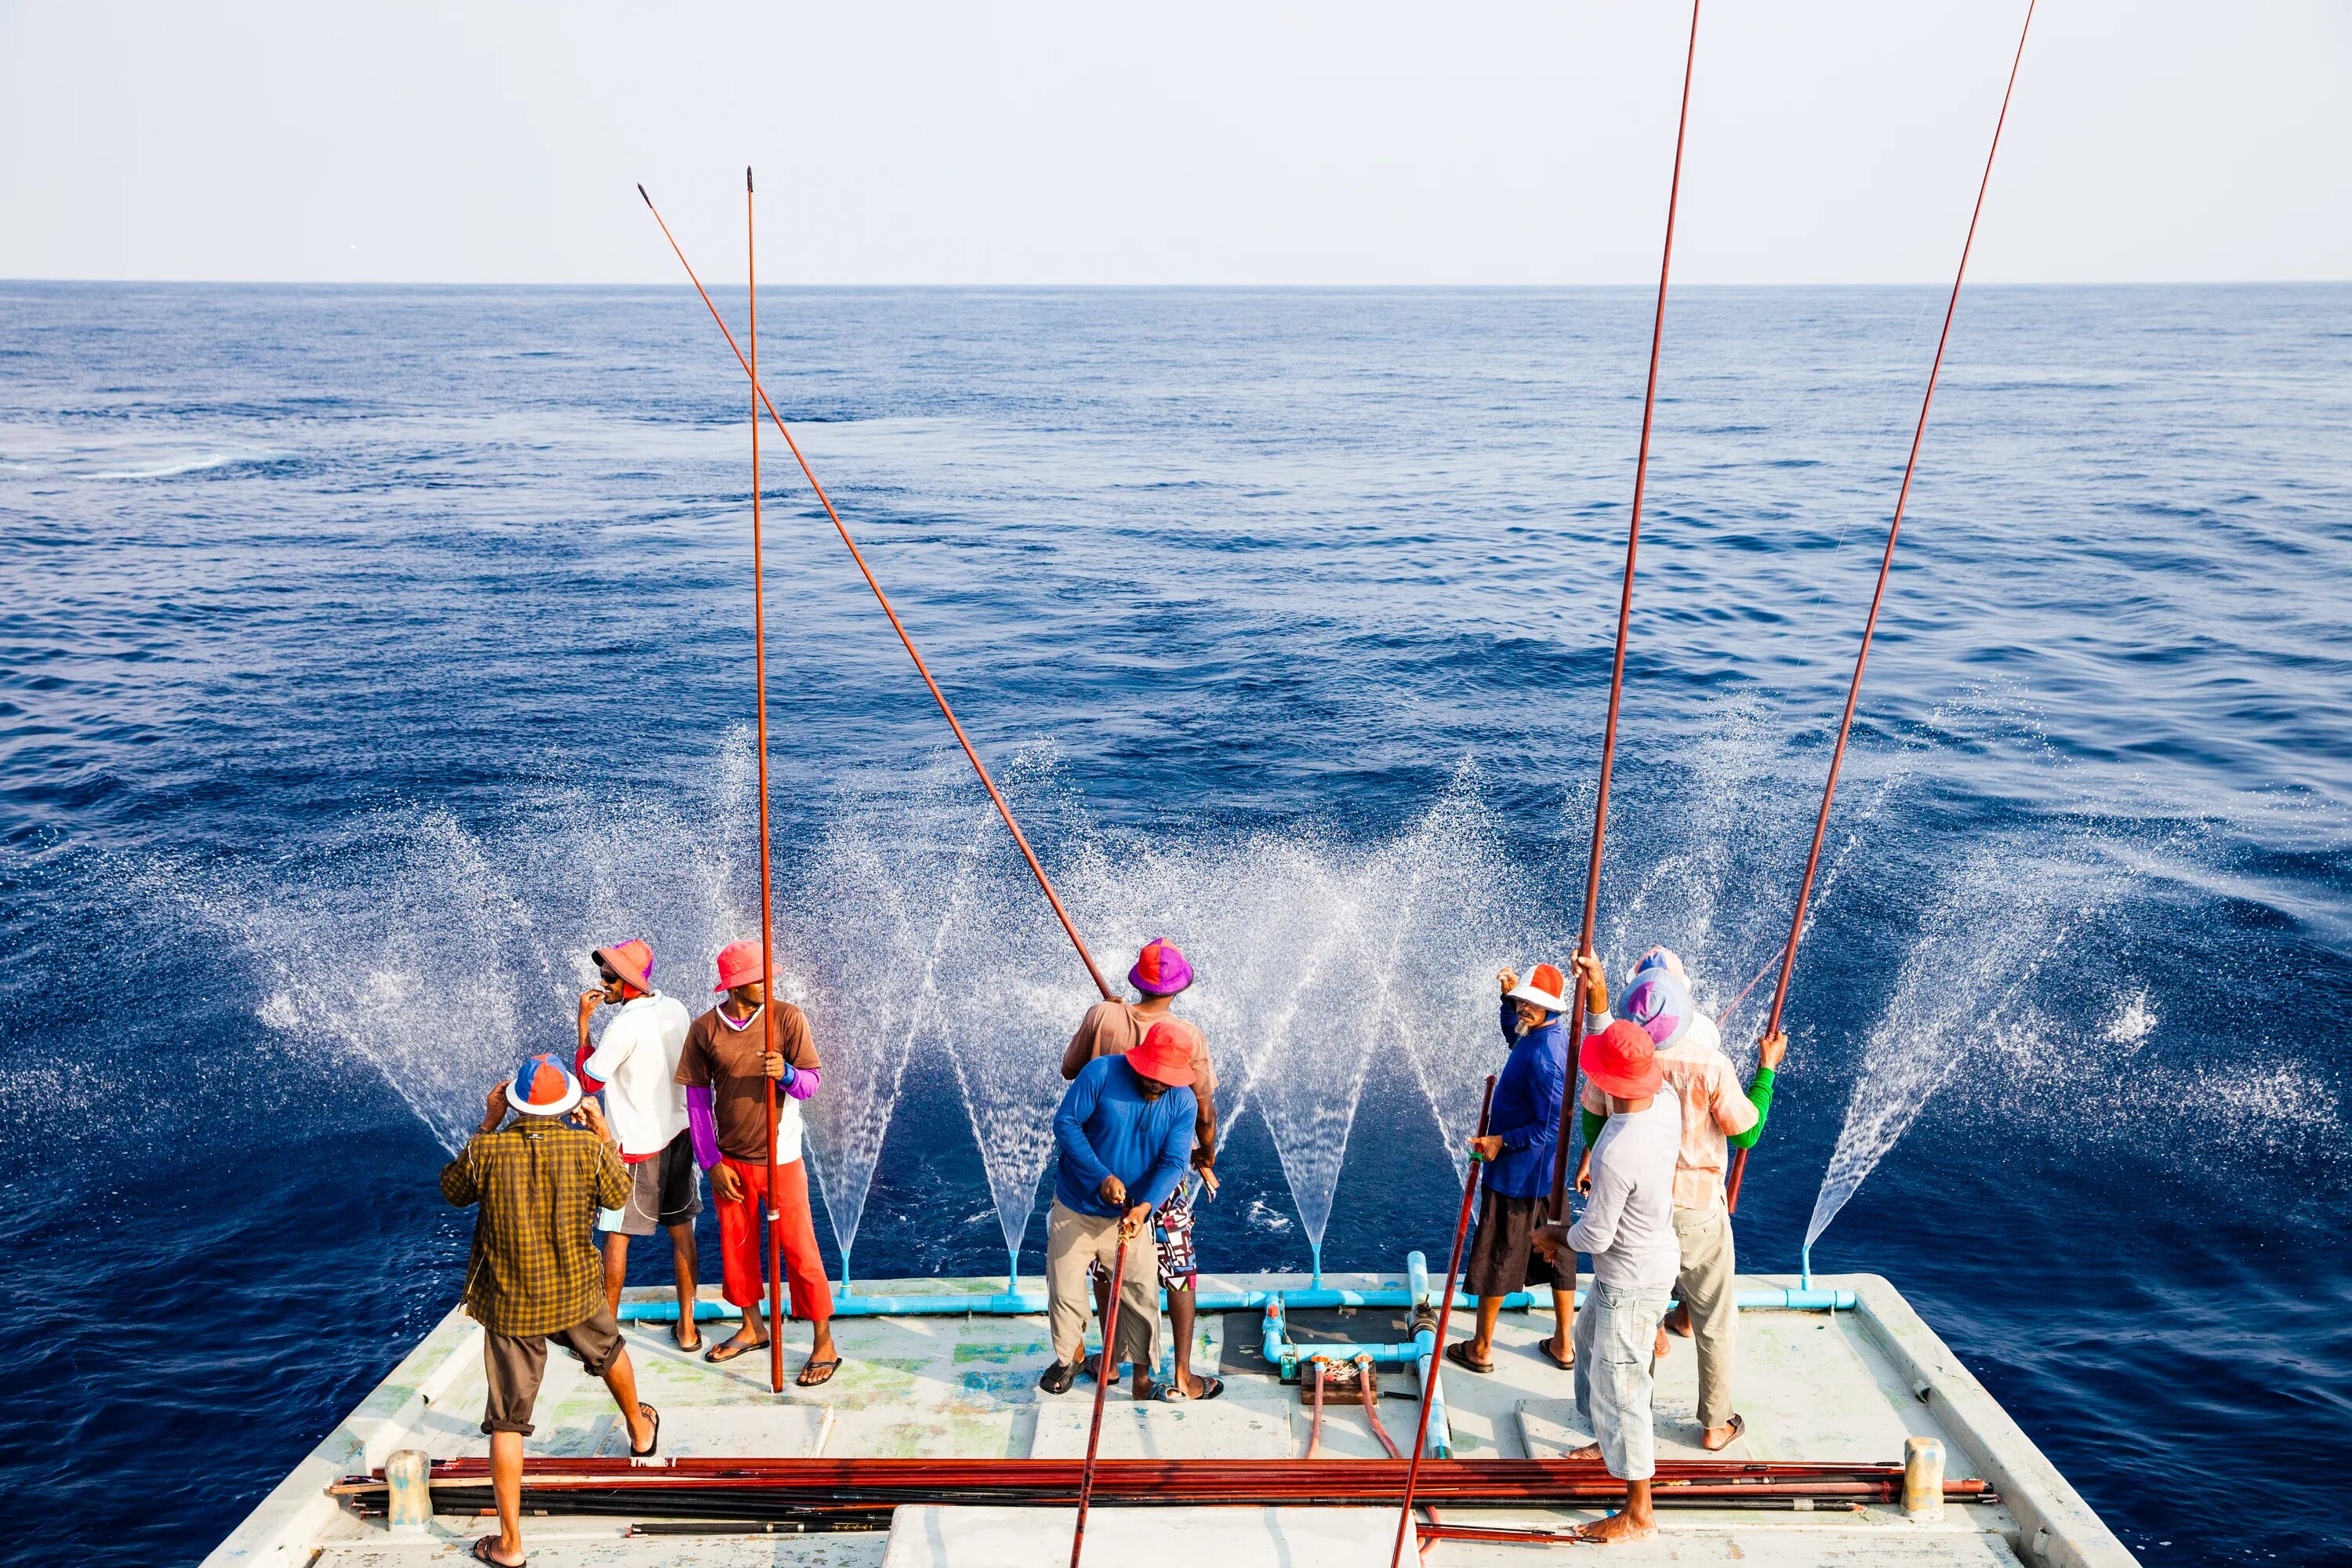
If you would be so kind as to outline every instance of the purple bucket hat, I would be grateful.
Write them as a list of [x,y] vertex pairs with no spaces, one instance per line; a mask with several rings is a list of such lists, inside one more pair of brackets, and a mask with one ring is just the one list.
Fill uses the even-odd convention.
[[1655,1047],[1664,1048],[1676,1042],[1689,1029],[1696,1009],[1688,986],[1677,976],[1662,965],[1640,971],[1620,999],[1618,1016],[1640,1026],[1650,1035]]
[[1194,975],[1189,962],[1176,946],[1164,939],[1154,939],[1143,948],[1128,977],[1131,985],[1146,994],[1166,996],[1181,993],[1193,983]]

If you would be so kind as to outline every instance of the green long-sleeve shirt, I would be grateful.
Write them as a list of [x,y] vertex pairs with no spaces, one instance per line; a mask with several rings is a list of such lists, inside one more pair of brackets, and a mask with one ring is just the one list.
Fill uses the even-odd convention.
[[[1753,1147],[1764,1130],[1771,1104],[1776,1074],[1774,1068],[1759,1067],[1753,1080],[1744,1092],[1757,1113],[1756,1122],[1743,1133],[1726,1136],[1729,1147],[1745,1150]],[[1586,1147],[1590,1149],[1607,1120],[1606,1115],[1585,1110],[1581,1111],[1581,1125]]]

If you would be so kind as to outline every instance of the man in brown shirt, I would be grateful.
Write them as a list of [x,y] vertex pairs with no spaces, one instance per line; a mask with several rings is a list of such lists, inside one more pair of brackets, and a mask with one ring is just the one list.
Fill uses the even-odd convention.
[[452,1205],[479,1205],[463,1298],[467,1310],[485,1328],[486,1417],[499,1532],[475,1541],[477,1560],[512,1568],[525,1561],[519,1522],[524,1445],[545,1367],[547,1340],[559,1340],[608,1386],[625,1416],[634,1458],[656,1453],[659,1414],[637,1400],[633,1367],[603,1288],[603,1265],[588,1237],[599,1208],[618,1207],[630,1191],[611,1132],[593,1100],[583,1100],[580,1083],[554,1053],[527,1058],[511,1080],[490,1089],[481,1129],[441,1172],[439,1188]]
[[[1211,1198],[1216,1193],[1214,1072],[1203,1033],[1194,1025],[1172,1015],[1173,999],[1193,983],[1190,963],[1174,943],[1157,938],[1144,946],[1128,977],[1141,999],[1136,1003],[1105,999],[1088,1009],[1066,1047],[1061,1072],[1070,1081],[1090,1062],[1102,1056],[1125,1055],[1138,1047],[1156,1024],[1167,1024],[1186,1037],[1197,1108],[1193,1164],[1201,1188]],[[1195,1320],[1197,1258],[1192,1241],[1195,1184],[1187,1179],[1153,1216],[1161,1237],[1158,1250],[1161,1285],[1168,1291],[1176,1375],[1160,1396],[1171,1399],[1213,1398],[1223,1390],[1221,1379],[1193,1375],[1190,1369]],[[1096,1283],[1099,1308],[1108,1282],[1098,1269]],[[1136,1369],[1139,1386],[1149,1374],[1148,1369]]]
[[[723,949],[718,962],[721,1003],[690,1026],[675,1079],[688,1089],[689,1121],[698,1160],[709,1173],[720,1223],[724,1298],[743,1310],[740,1332],[706,1352],[705,1360],[720,1363],[768,1344],[759,1205],[766,1203],[775,1217],[770,1246],[781,1251],[792,1316],[814,1323],[811,1353],[796,1379],[800,1386],[814,1387],[831,1379],[840,1361],[829,1327],[834,1307],[815,1235],[802,1147],[802,1105],[820,1086],[820,1062],[804,1013],[791,1003],[774,1004],[778,1051],[768,1051],[768,997],[760,943],[744,940]],[[773,1193],[768,1182],[767,1106],[771,1080],[778,1090]]]

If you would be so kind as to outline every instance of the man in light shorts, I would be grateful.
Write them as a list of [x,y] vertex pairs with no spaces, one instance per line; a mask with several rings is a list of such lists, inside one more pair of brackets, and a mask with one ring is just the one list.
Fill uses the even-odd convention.
[[1591,954],[1579,954],[1576,963],[1588,988],[1588,1019],[1595,1026],[1582,1040],[1579,1059],[1587,1079],[1606,1097],[1610,1118],[1591,1152],[1591,1192],[1583,1216],[1564,1230],[1557,1223],[1538,1228],[1532,1240],[1547,1257],[1565,1248],[1592,1256],[1592,1289],[1575,1319],[1575,1394],[1578,1411],[1595,1433],[1595,1441],[1569,1457],[1601,1458],[1612,1475],[1628,1483],[1623,1510],[1579,1530],[1579,1538],[1607,1543],[1645,1539],[1657,1533],[1651,1493],[1656,1461],[1653,1416],[1654,1338],[1676,1279],[1681,1258],[1673,1222],[1673,1187],[1683,1122],[1680,1106],[1656,1058],[1654,1042],[1640,1025],[1610,1017],[1601,966]]
[[[682,1350],[694,1351],[701,1345],[694,1317],[697,1290],[695,1222],[701,1207],[699,1175],[688,1126],[685,1088],[674,1082],[690,1023],[684,1005],[653,988],[653,953],[646,942],[634,940],[594,951],[601,985],[580,995],[578,1069],[586,1088],[602,1093],[631,1188],[622,1206],[600,1210],[597,1227],[604,1237],[604,1292],[608,1308],[616,1313],[626,1276],[629,1240],[668,1230],[679,1311],[671,1336]],[[590,1046],[589,1026],[593,1015],[606,1003],[619,1005],[596,1045]]]

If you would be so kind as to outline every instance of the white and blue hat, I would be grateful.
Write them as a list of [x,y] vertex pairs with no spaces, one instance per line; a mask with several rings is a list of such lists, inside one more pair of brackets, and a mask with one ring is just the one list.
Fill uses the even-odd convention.
[[1644,1029],[1656,1048],[1664,1048],[1678,1041],[1689,1029],[1696,1008],[1687,984],[1662,963],[1638,971],[1619,1001],[1617,1016]]

